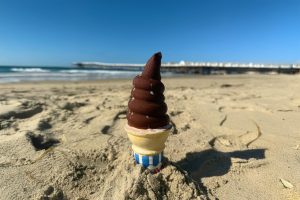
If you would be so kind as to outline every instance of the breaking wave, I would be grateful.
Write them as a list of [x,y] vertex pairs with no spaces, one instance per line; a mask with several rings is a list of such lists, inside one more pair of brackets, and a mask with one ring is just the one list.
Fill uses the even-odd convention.
[[44,73],[49,72],[51,71],[45,69],[39,68],[11,68],[11,71],[14,72],[30,72],[28,73],[36,72],[46,72]]

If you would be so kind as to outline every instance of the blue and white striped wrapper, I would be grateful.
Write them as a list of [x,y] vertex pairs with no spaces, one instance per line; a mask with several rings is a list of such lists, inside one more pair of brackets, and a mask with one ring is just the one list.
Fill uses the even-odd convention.
[[142,166],[151,170],[161,169],[161,165],[163,158],[163,152],[159,153],[160,154],[150,155],[145,155],[139,154],[135,152],[133,152],[133,153],[136,163],[142,165]]

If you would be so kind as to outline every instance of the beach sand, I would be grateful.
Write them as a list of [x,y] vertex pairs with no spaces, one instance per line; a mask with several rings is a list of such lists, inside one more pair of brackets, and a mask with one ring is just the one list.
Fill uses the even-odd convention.
[[57,82],[0,84],[0,199],[7,200],[32,199],[193,199],[219,199],[223,200],[262,199],[300,199],[300,76],[272,75],[236,75],[232,76],[203,76],[184,78],[163,78],[166,88],[165,95],[174,128],[166,144],[165,155],[168,159],[163,170],[158,174],[152,175],[135,164],[131,154],[131,147],[125,131],[127,102],[132,85],[130,80],[118,80],[83,82]]

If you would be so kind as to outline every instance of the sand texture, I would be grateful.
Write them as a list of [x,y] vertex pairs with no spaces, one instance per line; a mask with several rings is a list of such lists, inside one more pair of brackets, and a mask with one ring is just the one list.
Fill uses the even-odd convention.
[[87,199],[202,199],[241,200],[246,199],[300,199],[300,76],[268,75],[238,75],[236,76],[204,76],[184,78],[174,78],[162,79],[166,87],[166,102],[169,108],[168,112],[174,127],[166,144],[164,169],[158,174],[153,175],[135,164],[131,154],[131,147],[125,131],[127,103],[132,85],[130,80],[119,80],[84,82],[64,82],[4,84],[0,85],[0,200],[43,199],[57,200],[64,199],[82,200]]

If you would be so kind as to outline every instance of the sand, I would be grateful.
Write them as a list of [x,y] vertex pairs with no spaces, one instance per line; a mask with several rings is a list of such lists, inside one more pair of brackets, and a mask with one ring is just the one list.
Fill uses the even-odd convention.
[[234,76],[203,76],[184,78],[167,78],[163,80],[166,86],[165,96],[174,128],[166,144],[164,169],[158,174],[153,175],[135,164],[131,154],[130,144],[124,129],[126,118],[127,103],[131,86],[131,80],[119,80],[84,82],[53,82],[4,84],[0,86],[0,200],[35,199],[190,199],[237,199],[300,199],[300,76],[270,75],[236,75]]

